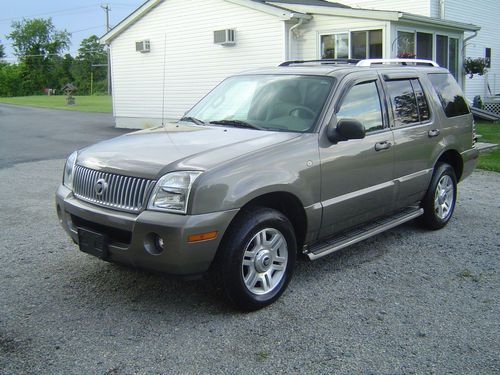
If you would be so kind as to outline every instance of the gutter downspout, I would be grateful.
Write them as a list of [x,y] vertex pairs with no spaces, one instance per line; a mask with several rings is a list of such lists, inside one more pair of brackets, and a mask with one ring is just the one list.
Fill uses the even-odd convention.
[[445,18],[445,0],[439,0],[439,18],[444,20]]
[[[293,26],[289,29],[288,36],[288,59],[286,60],[293,60],[292,55],[292,50],[293,34],[294,34],[296,29],[297,29],[304,24],[304,18],[299,18],[299,19],[298,23]],[[294,15],[293,14],[291,18],[293,18]]]
[[[478,31],[476,29],[472,35],[468,37],[463,40],[462,55],[462,61],[466,60],[465,59],[465,53],[466,45],[468,41],[474,38],[478,35]],[[463,78],[464,77],[463,72],[463,64],[462,64],[460,73],[462,73],[460,75],[463,81],[463,91],[466,92],[466,85],[467,79]]]

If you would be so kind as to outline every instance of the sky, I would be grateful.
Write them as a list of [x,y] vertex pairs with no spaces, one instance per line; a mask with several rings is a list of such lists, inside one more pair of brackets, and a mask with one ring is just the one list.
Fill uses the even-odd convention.
[[79,47],[81,40],[92,35],[102,36],[105,32],[105,11],[99,6],[109,4],[110,10],[110,24],[112,28],[142,4],[146,0],[112,0],[101,2],[93,0],[0,0],[0,42],[4,45],[7,56],[6,61],[15,62],[15,58],[6,35],[10,33],[12,21],[18,21],[24,18],[51,18],[57,30],[65,30],[72,33],[70,52],[74,56]]

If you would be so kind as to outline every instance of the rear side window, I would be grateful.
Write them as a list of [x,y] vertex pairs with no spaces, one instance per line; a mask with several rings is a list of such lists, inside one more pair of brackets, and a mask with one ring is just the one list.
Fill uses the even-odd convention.
[[444,73],[428,74],[429,79],[435,90],[440,100],[445,113],[447,117],[455,117],[471,113],[459,86],[451,74]]
[[424,122],[429,120],[430,116],[429,107],[424,93],[422,87],[420,83],[416,78],[411,81],[416,97],[418,110],[419,114],[419,118],[421,122]]
[[403,79],[401,80],[396,80],[386,81],[389,96],[394,117],[395,126],[397,127],[429,121],[430,115],[428,104],[425,95],[418,79]]
[[410,80],[396,80],[386,82],[392,107],[396,127],[397,126],[402,126],[419,122],[419,118],[418,113],[416,97],[411,84]]

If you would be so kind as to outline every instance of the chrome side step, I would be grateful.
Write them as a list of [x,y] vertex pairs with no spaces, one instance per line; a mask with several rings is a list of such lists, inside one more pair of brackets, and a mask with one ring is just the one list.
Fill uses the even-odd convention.
[[395,227],[406,222],[416,218],[423,214],[423,209],[418,207],[409,207],[391,216],[381,218],[363,226],[355,228],[345,232],[340,233],[314,244],[304,251],[311,260],[315,260],[319,258],[376,235],[382,232]]

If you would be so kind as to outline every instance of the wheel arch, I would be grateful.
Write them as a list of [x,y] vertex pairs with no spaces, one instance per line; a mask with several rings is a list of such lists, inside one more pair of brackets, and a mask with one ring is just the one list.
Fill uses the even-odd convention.
[[[254,207],[262,207],[274,209],[285,215],[290,221],[294,229],[297,241],[297,249],[301,249],[304,243],[307,230],[307,217],[301,200],[295,195],[289,192],[283,191],[278,191],[274,192],[266,193],[253,198],[243,205],[240,212],[244,211],[246,212],[250,210]],[[237,219],[238,215],[236,215],[230,225]]]
[[450,149],[443,152],[436,161],[435,166],[439,163],[446,163],[450,165],[454,170],[457,181],[460,181],[462,176],[464,167],[464,163],[462,157],[459,152],[453,149]]

